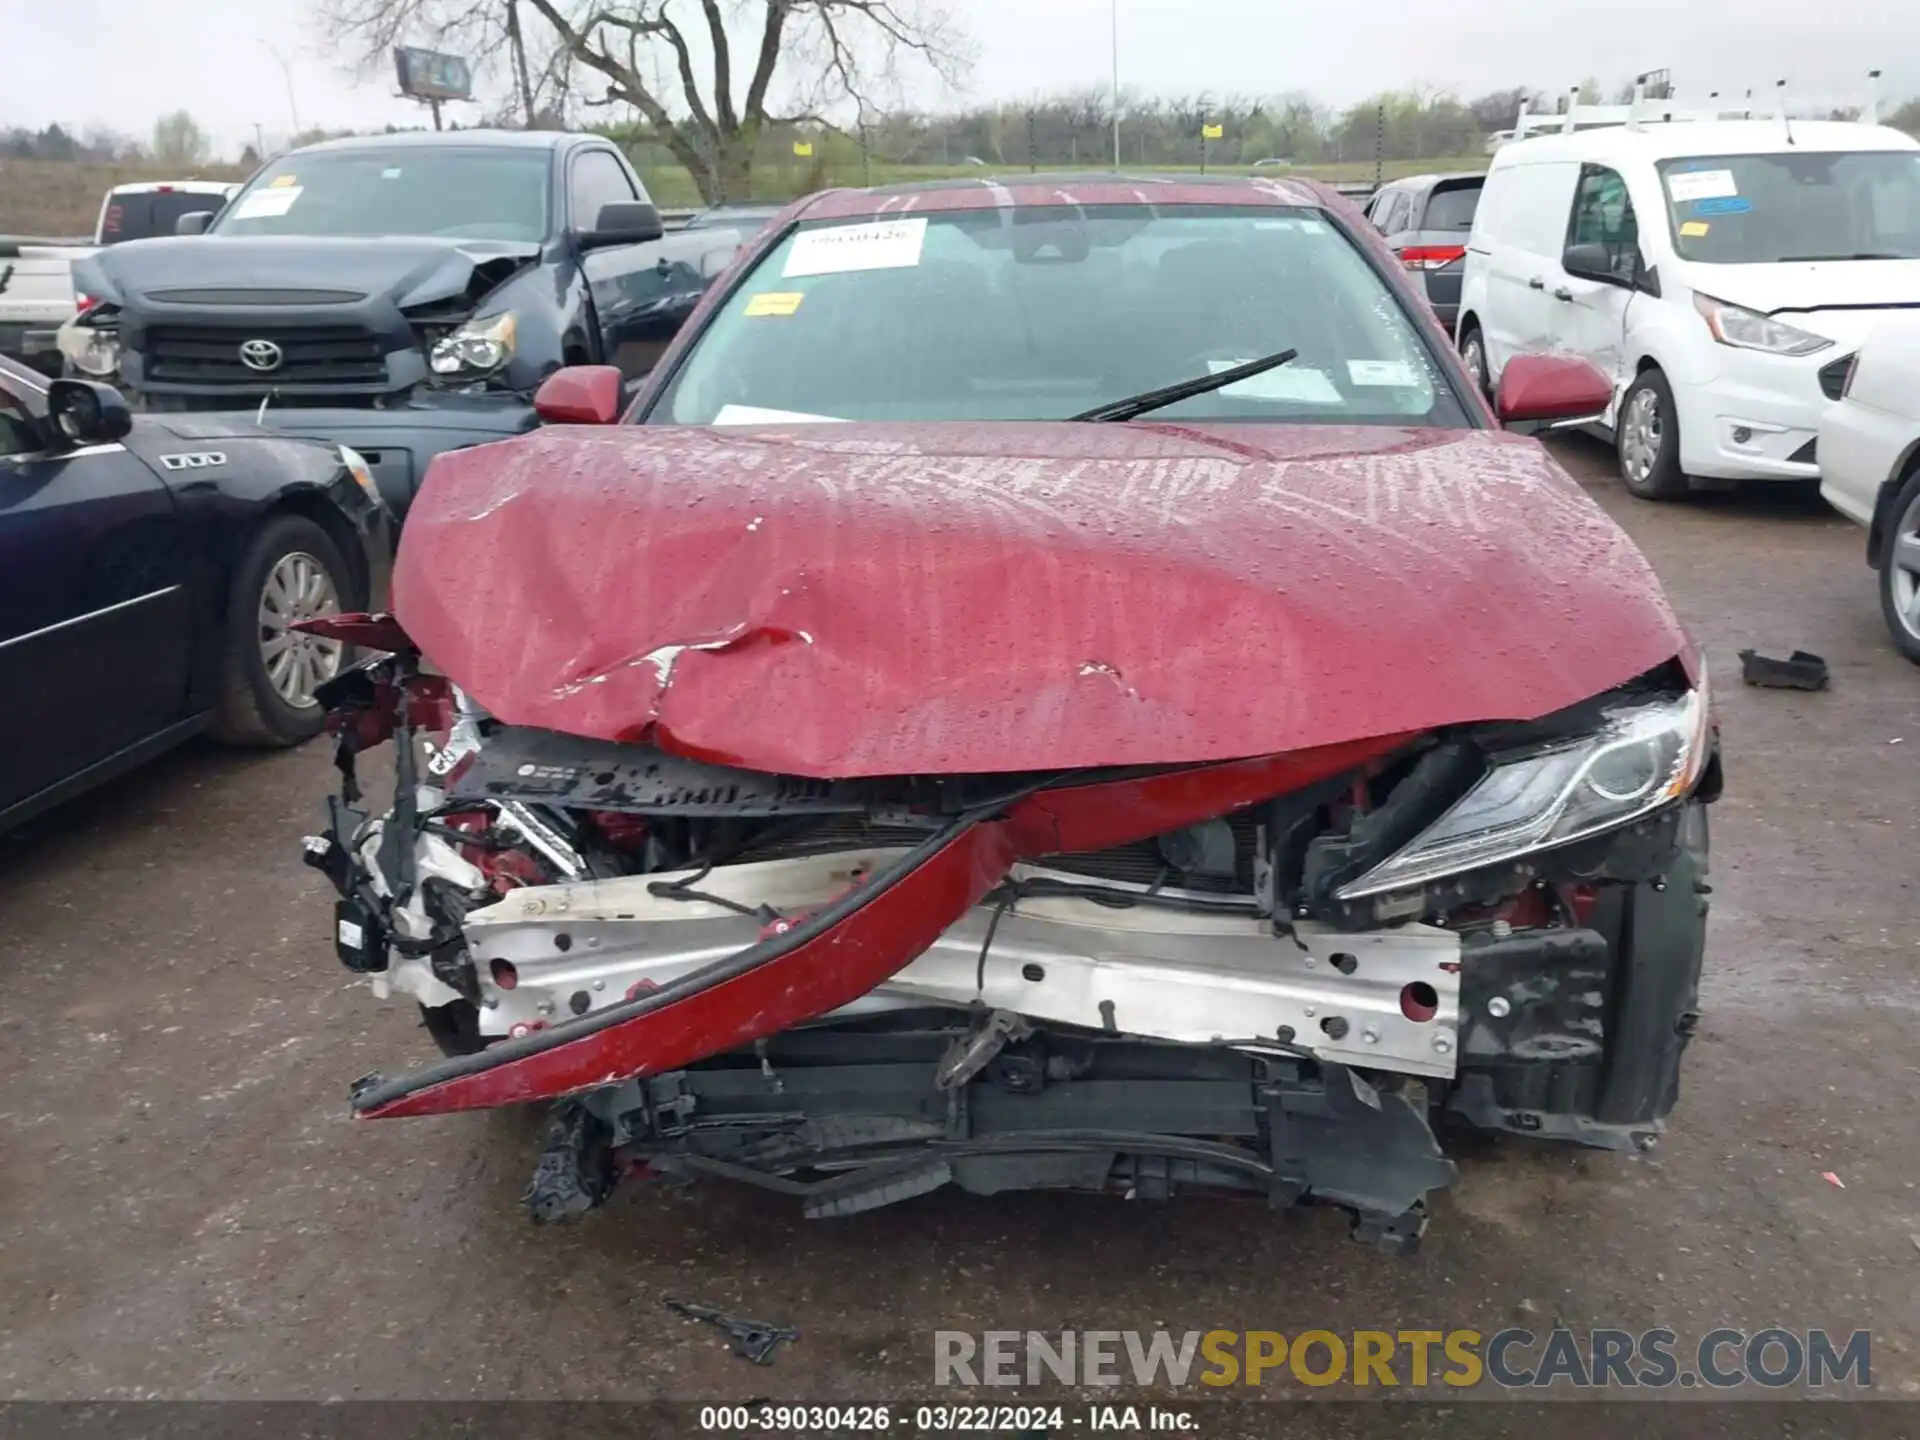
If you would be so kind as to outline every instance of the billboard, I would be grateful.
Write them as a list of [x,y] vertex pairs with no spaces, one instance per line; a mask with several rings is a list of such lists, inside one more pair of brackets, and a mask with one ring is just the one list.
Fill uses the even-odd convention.
[[471,98],[471,72],[468,63],[461,57],[414,47],[395,47],[394,56],[399,87],[403,94],[422,100],[466,100]]

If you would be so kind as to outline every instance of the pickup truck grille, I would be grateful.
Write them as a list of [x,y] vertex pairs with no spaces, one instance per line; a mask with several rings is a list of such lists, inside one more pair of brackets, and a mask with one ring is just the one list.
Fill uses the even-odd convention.
[[[384,351],[379,336],[359,326],[233,328],[168,324],[147,327],[145,339],[145,377],[155,383],[234,386],[259,391],[275,387],[318,384],[384,387],[387,376]],[[265,339],[280,348],[281,363],[269,370],[254,369],[241,361],[242,342]]]

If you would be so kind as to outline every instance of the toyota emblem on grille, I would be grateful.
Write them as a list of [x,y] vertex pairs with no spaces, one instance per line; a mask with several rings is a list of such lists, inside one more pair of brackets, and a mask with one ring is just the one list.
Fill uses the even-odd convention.
[[262,338],[244,340],[239,347],[239,355],[243,364],[253,370],[263,372],[276,370],[283,363],[283,349],[275,342]]

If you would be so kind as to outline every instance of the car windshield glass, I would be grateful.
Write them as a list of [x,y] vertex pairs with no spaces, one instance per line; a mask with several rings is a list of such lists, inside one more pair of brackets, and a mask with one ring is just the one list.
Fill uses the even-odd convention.
[[1920,153],[1898,150],[1859,152],[1798,152],[1677,159],[1659,165],[1676,247],[1681,258],[1697,262],[1734,264],[1841,259],[1920,258]]
[[957,211],[879,221],[835,221],[803,226],[764,255],[716,313],[647,417],[653,423],[728,424],[783,419],[948,420],[1058,419],[1288,348],[1299,353],[1290,364],[1154,411],[1153,419],[1466,425],[1469,421],[1407,309],[1344,233],[1315,210],[1261,206],[1088,205]]
[[1424,230],[1456,231],[1465,232],[1470,230],[1479,201],[1482,187],[1478,181],[1468,186],[1438,189],[1429,197],[1418,228]]
[[425,236],[539,242],[547,233],[549,157],[545,151],[484,148],[436,149],[397,146],[392,150],[289,154],[263,170],[220,216],[212,231],[225,235],[283,235],[341,237]]

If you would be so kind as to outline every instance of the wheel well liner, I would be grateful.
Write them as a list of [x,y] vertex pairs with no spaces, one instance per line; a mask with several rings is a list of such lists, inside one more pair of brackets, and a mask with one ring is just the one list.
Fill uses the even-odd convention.
[[1920,472],[1920,440],[1915,440],[1902,454],[1888,479],[1882,482],[1877,493],[1874,511],[1870,522],[1867,543],[1867,555],[1869,566],[1876,571],[1880,569],[1884,538],[1897,497],[1914,475]]

